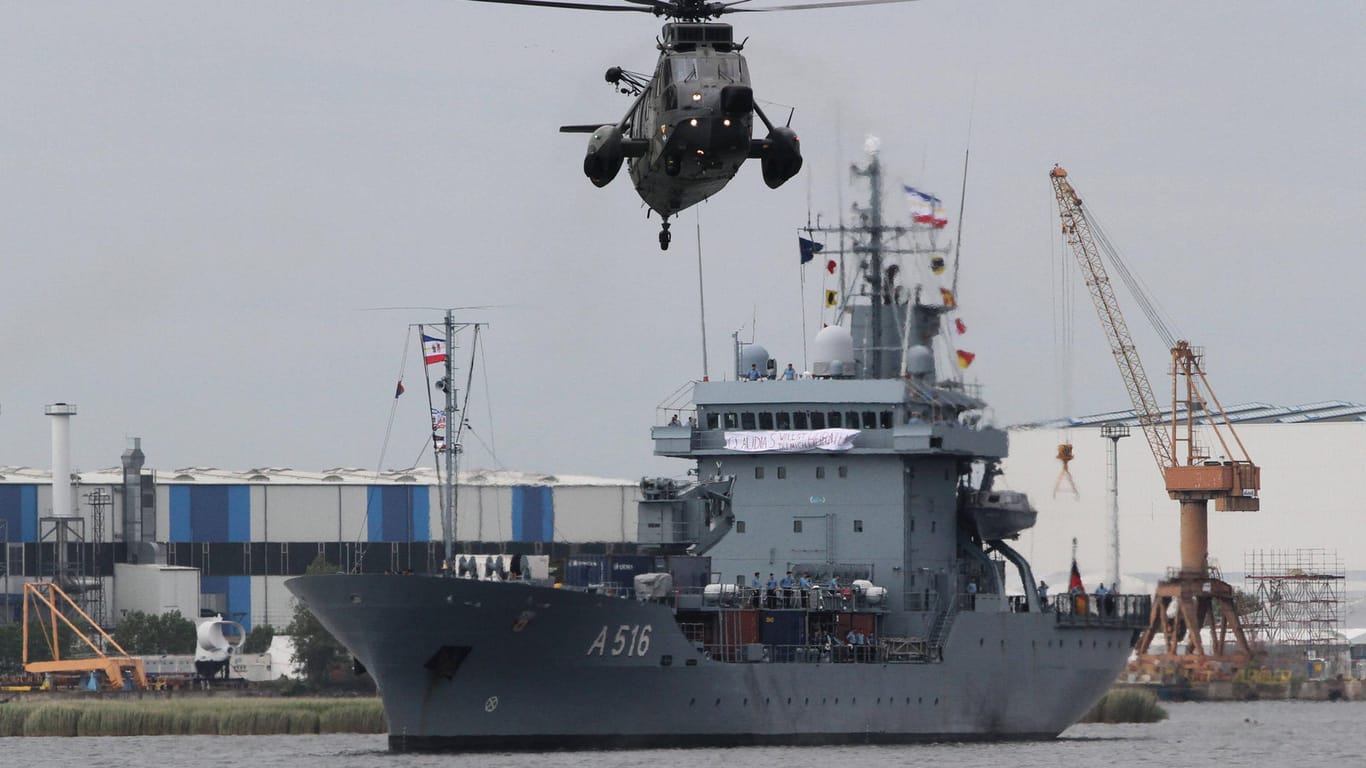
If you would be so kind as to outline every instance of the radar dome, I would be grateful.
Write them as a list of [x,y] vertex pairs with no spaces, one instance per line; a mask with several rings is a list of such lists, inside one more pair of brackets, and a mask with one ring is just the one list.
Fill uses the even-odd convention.
[[743,347],[740,354],[740,367],[737,373],[737,378],[745,378],[751,369],[751,364],[758,371],[760,376],[764,377],[768,376],[769,354],[765,348],[757,344],[750,344]]
[[847,328],[840,326],[827,326],[816,335],[814,341],[812,373],[817,376],[842,376],[845,370],[852,370],[854,356],[852,335]]
[[933,352],[925,345],[914,345],[907,350],[906,368],[908,373],[914,376],[932,375],[934,371],[934,365]]

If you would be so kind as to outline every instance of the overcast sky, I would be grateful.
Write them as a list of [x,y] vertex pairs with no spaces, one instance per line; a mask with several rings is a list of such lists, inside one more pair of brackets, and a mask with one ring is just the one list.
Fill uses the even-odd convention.
[[[711,376],[730,376],[731,332],[755,333],[781,364],[802,361],[802,316],[796,233],[811,211],[831,220],[856,196],[846,174],[868,133],[881,137],[890,206],[905,211],[895,185],[908,182],[948,199],[955,226],[964,148],[971,146],[960,297],[975,379],[1005,424],[1129,407],[1085,294],[1075,297],[1074,384],[1057,375],[1055,269],[1061,253],[1047,171],[1059,162],[1186,337],[1207,348],[1210,376],[1223,402],[1366,400],[1366,278],[1366,3],[1346,2],[1145,2],[926,0],[905,5],[729,17],[745,47],[757,96],[779,116],[792,104],[806,159],[803,173],[775,193],[749,165],[718,197],[678,218],[673,249],[663,254],[625,175],[599,191],[580,174],[586,137],[556,133],[558,124],[617,120],[629,103],[601,80],[607,66],[652,70],[659,20],[644,14],[598,14],[434,0],[299,2],[0,2],[0,465],[50,466],[47,402],[78,403],[72,434],[78,469],[114,466],[128,436],[141,436],[150,467],[376,467],[401,366],[406,386],[384,466],[411,466],[426,439],[424,383],[415,345],[402,362],[407,323],[440,319],[436,311],[364,311],[374,307],[495,305],[459,316],[491,323],[469,420],[497,457],[470,440],[468,465],[624,477],[683,473],[684,464],[652,458],[648,431],[660,402],[703,371],[698,316],[696,227],[701,224]],[[1129,317],[1154,380],[1164,375],[1165,352],[1132,308]],[[820,271],[807,277],[808,337],[819,327]]]

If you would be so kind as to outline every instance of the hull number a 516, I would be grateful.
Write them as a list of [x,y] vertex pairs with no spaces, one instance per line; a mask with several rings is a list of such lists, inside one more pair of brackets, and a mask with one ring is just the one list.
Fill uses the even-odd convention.
[[611,656],[643,656],[649,651],[652,625],[620,625],[614,628],[603,626],[595,639],[587,650],[586,655]]

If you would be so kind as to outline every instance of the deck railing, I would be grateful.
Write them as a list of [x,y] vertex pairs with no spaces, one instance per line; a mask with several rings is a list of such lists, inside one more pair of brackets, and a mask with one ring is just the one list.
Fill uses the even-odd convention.
[[1050,605],[1059,625],[1072,627],[1101,626],[1128,627],[1137,629],[1146,627],[1149,622],[1152,603],[1150,595],[1129,595],[1109,593],[1104,595],[1084,594],[1064,594],[1051,597]]

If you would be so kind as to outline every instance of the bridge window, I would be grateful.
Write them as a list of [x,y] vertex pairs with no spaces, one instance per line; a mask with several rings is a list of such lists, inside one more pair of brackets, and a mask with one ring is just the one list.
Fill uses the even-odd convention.
[[864,411],[862,414],[862,429],[877,429],[876,413],[872,411]]
[[825,414],[822,412],[816,412],[812,411],[810,414],[811,429],[825,429]]
[[800,411],[793,414],[793,428],[796,430],[804,430],[808,429],[807,413],[803,411]]
[[725,429],[733,430],[738,428],[738,415],[734,412],[728,412],[724,414],[724,419]]
[[845,412],[845,427],[852,429],[858,429],[859,427],[860,421],[858,412],[854,411]]
[[776,414],[776,428],[780,430],[786,430],[791,429],[791,423],[790,414],[786,412],[780,412]]
[[828,427],[833,428],[839,428],[842,424],[842,414],[837,411],[832,411],[827,414]]
[[771,412],[764,412],[759,414],[758,415],[758,419],[759,429],[764,430],[772,430],[774,422],[773,415]]
[[880,427],[883,429],[891,429],[893,425],[893,411],[888,410],[880,412]]
[[718,429],[719,423],[719,415],[715,413],[706,413],[706,428],[710,430],[714,430]]
[[754,430],[756,426],[755,413],[746,412],[741,414],[741,428],[745,430]]

